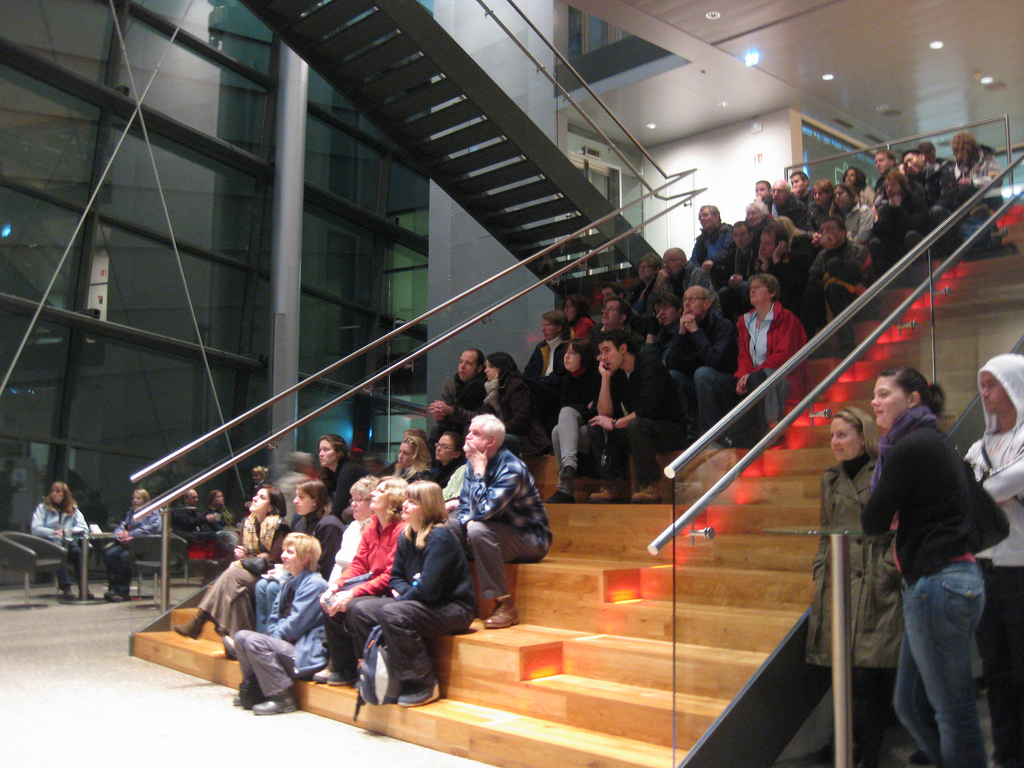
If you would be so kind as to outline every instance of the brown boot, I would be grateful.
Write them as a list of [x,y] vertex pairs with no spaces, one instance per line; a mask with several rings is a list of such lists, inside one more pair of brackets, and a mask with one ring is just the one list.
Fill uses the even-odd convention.
[[652,503],[661,503],[660,490],[658,482],[639,488],[637,492],[633,494],[631,499],[632,503],[641,503],[645,504]]
[[495,629],[506,628],[519,623],[519,620],[515,606],[514,599],[511,595],[505,595],[497,598],[495,611],[484,623],[485,629]]
[[589,498],[589,503],[608,503],[622,501],[627,497],[628,488],[624,482],[620,480],[618,481],[610,481],[603,483],[600,490],[591,494]]
[[198,639],[206,622],[212,618],[208,612],[200,608],[191,621],[186,624],[174,625],[173,630],[182,636],[194,639]]

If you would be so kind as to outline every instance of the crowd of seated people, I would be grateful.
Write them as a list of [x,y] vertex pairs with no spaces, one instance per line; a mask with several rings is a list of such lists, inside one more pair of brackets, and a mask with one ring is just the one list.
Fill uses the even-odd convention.
[[[373,627],[379,625],[390,647],[389,672],[401,682],[397,704],[415,707],[438,698],[437,678],[423,641],[435,635],[465,632],[476,613],[476,596],[467,561],[473,559],[480,575],[484,628],[497,630],[518,623],[513,594],[505,574],[506,562],[536,562],[546,555],[551,539],[545,510],[533,479],[522,460],[506,447],[506,427],[496,414],[472,415],[465,433],[442,431],[436,442],[437,461],[427,468],[427,478],[409,482],[398,474],[415,467],[426,445],[424,430],[408,429],[400,446],[412,449],[410,461],[400,454],[391,476],[370,477],[353,458],[335,462],[334,454],[349,454],[342,438],[334,434],[321,437],[323,479],[304,480],[294,488],[295,522],[288,525],[283,493],[271,483],[262,483],[249,503],[232,563],[207,590],[192,621],[173,627],[182,636],[197,639],[207,623],[212,623],[229,657],[238,658],[244,679],[234,703],[263,716],[296,710],[292,679],[308,679],[333,685],[354,685],[364,644]],[[485,358],[490,380],[510,386],[517,369],[496,353]],[[351,504],[344,514],[333,506],[341,477],[359,475],[342,496]],[[342,475],[338,469],[350,460],[358,469]],[[137,493],[133,510],[146,501],[143,493]],[[586,338],[571,342],[590,350]],[[191,491],[187,503],[199,498]]]
[[[689,253],[677,246],[639,259],[636,279],[628,290],[616,282],[601,286],[599,316],[589,333],[590,346],[562,344],[547,328],[530,361],[531,379],[542,360],[553,376],[544,391],[533,388],[534,403],[520,412],[541,412],[558,462],[559,486],[551,502],[574,500],[573,480],[585,471],[610,481],[593,499],[653,500],[658,497],[642,455],[634,494],[621,487],[623,457],[634,445],[609,427],[624,428],[633,412],[617,395],[611,411],[604,414],[594,393],[601,367],[581,355],[610,359],[620,380],[632,382],[632,366],[649,372],[651,360],[666,368],[674,396],[659,403],[661,417],[676,421],[687,443],[704,433],[856,299],[872,281],[892,267],[931,227],[997,173],[999,167],[969,134],[958,134],[953,140],[955,159],[938,163],[928,142],[900,157],[885,148],[874,155],[878,177],[871,185],[862,170],[850,166],[840,180],[812,179],[801,170],[773,183],[759,179],[741,220],[727,225],[717,205],[702,205],[698,211],[700,230]],[[782,417],[787,403],[800,400],[803,372],[798,370],[722,442],[750,446]],[[572,338],[577,338],[586,298],[574,293],[563,305]],[[854,347],[853,325],[849,323],[838,332],[830,353],[848,354]],[[615,354],[598,352],[603,341],[620,338],[620,330],[636,343]],[[511,410],[492,407],[490,411],[507,420]],[[643,451],[660,442],[647,436]],[[522,423],[514,420],[511,432],[523,432]]]

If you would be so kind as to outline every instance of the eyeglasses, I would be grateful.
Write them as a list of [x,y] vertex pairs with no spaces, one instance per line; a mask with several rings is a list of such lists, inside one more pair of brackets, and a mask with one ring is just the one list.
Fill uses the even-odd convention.
[[455,446],[441,443],[437,443],[437,448],[439,449],[452,450],[452,451],[456,450]]

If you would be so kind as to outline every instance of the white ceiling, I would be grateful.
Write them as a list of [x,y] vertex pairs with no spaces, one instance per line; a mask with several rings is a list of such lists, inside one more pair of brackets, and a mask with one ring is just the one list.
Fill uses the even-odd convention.
[[[688,59],[691,63],[637,84],[610,91],[601,96],[645,146],[657,145],[790,106],[855,139],[871,144],[1009,113],[1013,144],[1024,141],[1024,14],[1020,2],[923,0],[883,3],[862,0],[571,0],[570,4]],[[747,51],[757,49],[761,63],[748,68],[742,60]],[[718,11],[722,18],[713,22],[704,17],[707,11]],[[939,39],[945,46],[933,51],[928,44]],[[979,81],[986,75],[994,79],[987,87]],[[828,72],[835,77],[827,83],[821,77]]]

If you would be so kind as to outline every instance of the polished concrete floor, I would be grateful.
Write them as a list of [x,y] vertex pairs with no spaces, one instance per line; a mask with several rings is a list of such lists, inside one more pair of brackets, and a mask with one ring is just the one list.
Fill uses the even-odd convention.
[[[254,758],[262,765],[285,765],[299,758],[306,765],[334,765],[343,756],[346,765],[403,765],[418,768],[468,768],[485,764],[444,754],[302,712],[261,719],[231,705],[233,690],[128,656],[128,638],[157,617],[152,599],[119,604],[58,604],[52,585],[33,587],[33,602],[47,607],[29,610],[13,608],[24,601],[22,588],[0,584],[0,726],[3,764],[48,768],[73,764],[123,766],[137,759],[150,768],[190,765],[192,761],[231,755],[242,765]],[[880,768],[905,767],[915,744],[901,727],[890,728]],[[775,768],[824,768],[833,762],[808,756],[780,761]],[[172,604],[184,599],[198,588],[177,582],[172,588]],[[986,736],[988,723],[984,697],[978,699]],[[814,732],[820,734],[829,728],[826,714]],[[103,583],[93,583],[92,592],[102,595]],[[151,580],[143,588],[152,594]]]
[[[138,764],[153,768],[216,764],[275,766],[398,765],[420,768],[474,768],[483,764],[430,750],[302,712],[261,718],[230,705],[235,691],[128,656],[128,637],[154,619],[153,603],[64,605],[55,601],[53,587],[40,585],[33,589],[34,601],[48,607],[26,611],[6,609],[23,601],[23,590],[11,587],[0,589],[0,764],[36,768]],[[196,588],[174,588],[179,600]],[[102,594],[102,584],[93,584],[93,593]]]

